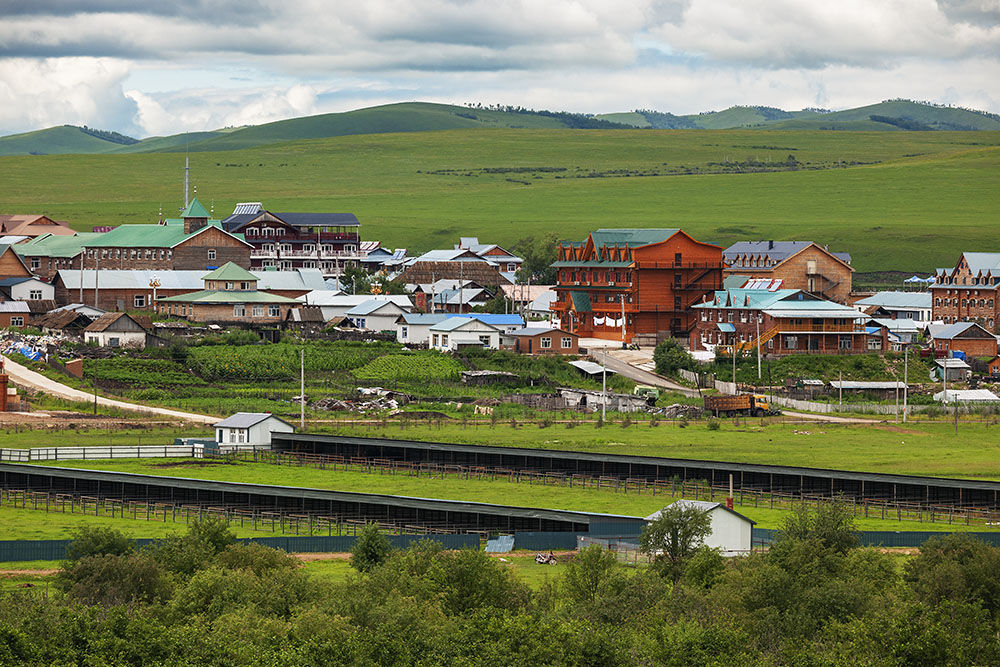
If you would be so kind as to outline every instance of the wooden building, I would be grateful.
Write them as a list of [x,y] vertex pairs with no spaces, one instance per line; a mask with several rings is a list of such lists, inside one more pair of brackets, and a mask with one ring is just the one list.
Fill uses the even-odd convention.
[[778,356],[793,354],[859,354],[867,352],[868,333],[863,325],[867,317],[859,311],[800,290],[786,289],[768,290],[746,289],[728,289],[716,292],[713,297],[694,307],[697,317],[697,325],[690,341],[691,349],[713,349],[720,346],[726,351],[734,345],[739,352],[754,353],[759,344],[762,354]]
[[46,234],[14,246],[14,250],[22,259],[32,274],[46,281],[52,281],[60,269],[81,269],[86,245],[100,237],[102,233],[80,233],[72,236]]
[[723,253],[726,264],[724,276],[738,275],[753,279],[781,280],[784,288],[803,290],[838,303],[847,304],[852,288],[852,275],[854,271],[849,253],[833,252],[813,242],[795,241],[757,241],[753,242],[739,242],[725,249]]
[[602,229],[594,232],[584,242],[560,244],[554,266],[558,269],[556,291],[558,298],[551,305],[552,314],[559,319],[561,328],[581,336],[650,344],[671,337],[687,340],[695,325],[695,315],[691,307],[722,286],[722,247],[697,241],[679,229]]
[[28,278],[33,277],[21,257],[14,250],[15,246],[5,245],[0,245],[0,278]]
[[45,215],[35,214],[27,214],[25,215],[0,215],[0,235],[23,236],[32,238],[47,234],[70,236],[76,234],[69,226],[68,222],[54,220]]
[[252,247],[250,268],[275,267],[286,271],[301,268],[317,268],[330,277],[341,275],[346,267],[358,265],[377,244],[365,249],[360,239],[360,223],[355,215],[350,213],[318,213],[272,212],[265,210],[261,203],[238,203],[233,214],[221,221],[223,228],[234,234],[241,234]]
[[157,299],[155,306],[158,313],[181,317],[190,321],[217,323],[282,324],[288,317],[289,310],[302,304],[299,300],[257,290],[259,277],[232,263],[228,263],[203,277],[204,289],[200,291]]

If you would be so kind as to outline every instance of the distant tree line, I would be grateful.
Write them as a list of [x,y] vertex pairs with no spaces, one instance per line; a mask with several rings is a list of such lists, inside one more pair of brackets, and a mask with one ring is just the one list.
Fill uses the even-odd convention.
[[132,145],[140,142],[139,140],[117,132],[106,130],[98,130],[85,125],[78,128],[84,133],[97,138],[114,143],[124,145]]
[[[561,111],[537,110],[516,105],[502,105],[498,104],[488,105],[470,102],[465,104],[468,108],[507,113],[542,116],[555,119],[572,129],[636,129],[632,126],[598,119],[589,114],[584,114]],[[470,117],[469,115],[458,113],[463,117]]]

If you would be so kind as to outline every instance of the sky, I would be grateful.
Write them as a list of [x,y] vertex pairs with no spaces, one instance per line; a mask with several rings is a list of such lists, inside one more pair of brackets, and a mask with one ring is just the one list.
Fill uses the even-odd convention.
[[844,109],[898,97],[1000,112],[1000,0],[488,0],[0,0],[0,135],[63,124],[86,125],[142,137],[238,126],[403,101],[499,104],[591,114],[646,109],[682,114],[723,109],[735,105],[764,105],[793,110],[809,107]]

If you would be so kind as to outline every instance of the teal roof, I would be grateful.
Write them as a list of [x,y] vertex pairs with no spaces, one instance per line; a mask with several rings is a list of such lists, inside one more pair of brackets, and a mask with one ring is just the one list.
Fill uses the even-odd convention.
[[573,302],[574,308],[577,312],[592,312],[592,307],[588,292],[578,291],[571,291],[570,294]]
[[181,218],[209,218],[209,213],[208,211],[199,201],[196,196],[190,201],[185,209],[181,213]]
[[664,241],[680,231],[679,229],[599,229],[591,234],[596,249],[609,245],[626,246],[632,248],[643,246]]
[[760,290],[756,289],[730,289],[715,292],[714,297],[711,301],[694,305],[693,308],[714,308],[763,310],[773,316],[779,316],[809,318],[838,317],[849,318],[860,318],[865,316],[860,311],[835,302],[813,297],[797,289]]
[[69,258],[74,257],[81,253],[85,245],[101,236],[101,233],[78,233],[74,236],[45,234],[25,243],[13,246],[16,253],[21,256],[43,256],[61,258]]
[[204,276],[202,280],[229,281],[237,282],[250,281],[256,282],[259,278],[232,262],[228,262]]
[[[794,289],[780,289],[775,291],[755,289],[743,289],[737,288],[733,289],[715,291],[713,300],[693,306],[699,308],[738,308],[757,309],[771,307],[777,302],[801,291]],[[816,306],[817,301],[808,301],[811,305]],[[782,307],[786,306],[783,302]]]
[[189,234],[184,233],[183,225],[137,224],[121,225],[106,233],[97,235],[94,239],[84,244],[87,248],[110,247],[148,247],[171,248],[187,239],[201,233],[209,227],[218,226],[211,224],[207,227],[203,227]]
[[264,292],[256,291],[203,290],[169,297],[161,297],[156,300],[160,302],[215,304],[271,303],[302,304],[300,300]]
[[626,268],[631,266],[633,262],[627,261],[556,261],[550,265],[557,268],[568,267],[576,267],[589,268],[593,267],[606,268]]

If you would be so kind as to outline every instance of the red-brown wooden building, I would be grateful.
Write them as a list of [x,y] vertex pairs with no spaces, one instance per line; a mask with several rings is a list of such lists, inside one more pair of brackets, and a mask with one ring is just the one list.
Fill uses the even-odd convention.
[[574,355],[579,354],[579,338],[576,334],[566,331],[545,326],[527,327],[504,334],[502,340],[510,341],[502,346],[506,349],[523,354],[533,355],[548,354],[565,354]]
[[671,336],[686,341],[695,324],[695,316],[690,308],[722,285],[723,256],[720,246],[697,241],[679,229],[603,229],[593,232],[583,243],[564,243],[559,246],[557,260],[553,265],[558,269],[556,291],[558,297],[551,307],[562,328],[582,336],[639,343],[649,345]]

